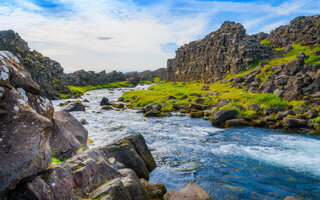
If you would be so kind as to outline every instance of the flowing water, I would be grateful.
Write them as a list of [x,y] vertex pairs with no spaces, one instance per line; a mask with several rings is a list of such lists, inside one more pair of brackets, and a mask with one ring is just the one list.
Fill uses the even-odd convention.
[[[192,181],[199,184],[215,199],[281,199],[289,195],[293,195],[310,199],[320,199],[320,138],[295,134],[286,134],[276,131],[257,128],[245,128],[219,129],[211,126],[209,122],[201,119],[191,119],[187,116],[181,117],[145,118],[134,110],[114,111],[103,110],[99,114],[100,108],[100,102],[103,96],[112,101],[116,101],[126,89],[104,89],[87,92],[82,98],[91,101],[83,104],[90,106],[85,112],[72,112],[77,119],[84,118],[90,123],[84,126],[89,132],[89,138],[94,140],[93,146],[101,146],[135,133],[142,133],[158,165],[158,167],[151,173],[150,182],[160,182],[165,184],[168,190],[179,190]],[[53,101],[56,111],[61,108],[57,105],[65,100]],[[139,86],[133,89],[146,89],[148,86]]]

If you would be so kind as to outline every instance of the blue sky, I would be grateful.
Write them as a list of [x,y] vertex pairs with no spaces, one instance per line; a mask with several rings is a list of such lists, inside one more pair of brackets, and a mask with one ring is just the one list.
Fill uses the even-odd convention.
[[99,71],[104,70],[109,71],[113,70],[126,71],[153,69],[166,66],[167,58],[174,57],[176,48],[186,43],[202,38],[209,33],[218,29],[224,21],[233,21],[242,23],[250,34],[261,32],[269,32],[278,26],[287,24],[296,17],[320,14],[320,0],[220,0],[161,0],[157,1],[149,0],[0,0],[0,19],[3,30],[11,29],[17,32],[28,42],[30,47],[60,62],[67,73],[80,69]]

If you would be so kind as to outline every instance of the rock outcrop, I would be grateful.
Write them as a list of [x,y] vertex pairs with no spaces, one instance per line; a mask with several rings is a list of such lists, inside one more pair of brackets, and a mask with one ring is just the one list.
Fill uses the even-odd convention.
[[201,186],[195,183],[191,183],[186,186],[186,187],[179,191],[170,191],[165,194],[164,199],[165,200],[213,200],[206,192]]
[[161,81],[166,80],[166,71],[168,71],[164,68],[162,68],[152,71],[148,70],[141,72],[134,71],[132,72],[125,73],[126,80],[130,83],[135,85],[139,83],[139,81],[153,81],[154,78],[159,78]]
[[36,51],[31,51],[27,43],[18,34],[11,30],[6,31],[0,31],[0,50],[9,51],[14,54],[27,71],[31,74],[32,79],[40,86],[40,95],[47,98],[52,99],[59,99],[61,98],[59,93],[68,94],[72,94],[67,85],[63,76],[63,69],[59,63],[47,57],[45,57],[40,53]]
[[272,49],[264,45],[259,44],[261,41],[267,38],[268,34],[262,33],[254,35],[247,35],[245,29],[241,24],[232,22],[224,22],[219,30],[211,33],[201,40],[192,42],[181,47],[176,52],[176,57],[173,59],[169,59],[167,65],[167,79],[170,81],[194,81],[201,80],[204,82],[213,82],[221,79],[231,73],[233,74],[238,73],[247,68],[255,64],[259,60],[269,59],[272,55]]
[[92,85],[95,86],[104,84],[112,82],[118,82],[125,81],[126,79],[125,75],[121,72],[113,71],[109,73],[107,73],[104,71],[98,72],[100,73],[95,73],[94,71],[90,71],[80,70],[75,72],[66,74],[63,75],[67,85],[78,86]]
[[[57,199],[66,200],[83,198],[94,199],[104,199],[143,200],[155,199],[153,195],[157,198],[162,199],[166,190],[163,184],[150,184],[144,180],[139,180],[139,174],[136,173],[138,165],[147,166],[145,170],[147,177],[149,172],[156,167],[154,160],[148,148],[142,135],[132,135],[128,137],[109,145],[98,148],[91,149],[77,155],[65,161],[64,163],[51,165],[47,170],[27,181],[21,183],[17,189],[12,191],[7,194],[7,199],[24,199],[28,200],[39,199],[39,200],[46,199],[50,200]],[[130,155],[134,155],[135,159],[127,159]],[[130,148],[121,147],[125,143],[124,147],[130,144]],[[142,163],[135,163],[138,159]],[[115,145],[120,143],[120,146]]]

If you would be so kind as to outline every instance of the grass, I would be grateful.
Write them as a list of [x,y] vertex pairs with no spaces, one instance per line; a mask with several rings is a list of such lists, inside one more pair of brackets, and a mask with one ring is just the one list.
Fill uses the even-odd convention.
[[[185,84],[181,82],[177,82],[176,85],[171,82],[154,85],[147,88],[150,90],[138,91],[128,91],[123,94],[124,101],[128,101],[135,107],[143,107],[151,103],[158,103],[165,107],[161,108],[163,112],[168,112],[172,111],[172,105],[177,104],[181,106],[188,106],[189,103],[193,103],[199,97],[189,96],[193,93],[201,94],[203,99],[205,99],[203,105],[208,105],[212,104],[215,105],[218,101],[218,99],[230,99],[233,101],[220,109],[236,109],[240,115],[251,117],[258,113],[257,112],[248,108],[247,105],[250,104],[260,104],[262,108],[279,107],[284,107],[288,105],[292,105],[295,109],[302,104],[304,104],[304,101],[296,101],[288,102],[282,99],[275,94],[265,93],[256,93],[246,92],[242,89],[233,88],[228,84],[222,84],[216,83],[209,85],[209,91],[201,91],[201,87],[205,84],[196,82],[190,82]],[[213,95],[208,97],[204,97],[204,95],[212,91],[216,91],[220,94],[217,96]],[[241,111],[234,105],[240,105],[247,109],[245,111]],[[175,97],[178,99],[168,100],[165,98],[170,95]],[[188,95],[188,98],[183,100],[180,98],[185,95]],[[134,99],[132,97],[134,96],[138,96]]]
[[66,99],[71,98],[71,95],[67,94],[65,94],[59,93],[61,97],[61,99]]
[[260,44],[267,46],[270,46],[270,41],[267,37],[267,39],[261,41]]
[[[116,82],[108,83],[100,85],[94,86],[90,85],[82,86],[68,86],[68,87],[71,91],[73,93],[77,96],[81,96],[82,95],[86,92],[88,91],[102,89],[107,88],[111,88],[128,87],[133,87],[133,84],[128,83],[127,81],[122,81],[124,82]],[[66,94],[60,94],[61,98],[63,99],[70,98],[70,95]]]

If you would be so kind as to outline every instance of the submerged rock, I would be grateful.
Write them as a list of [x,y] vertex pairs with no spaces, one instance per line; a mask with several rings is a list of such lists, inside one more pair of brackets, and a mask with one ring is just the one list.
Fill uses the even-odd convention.
[[213,198],[209,196],[209,194],[199,185],[195,183],[191,183],[186,186],[186,187],[179,191],[168,191],[164,196],[164,200],[213,200]]
[[109,102],[108,98],[104,97],[103,97],[100,103],[100,106],[109,105],[111,105]]
[[78,102],[73,102],[69,104],[64,108],[63,107],[63,111],[67,112],[80,111],[85,111],[85,107],[82,103]]

